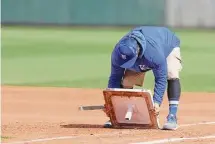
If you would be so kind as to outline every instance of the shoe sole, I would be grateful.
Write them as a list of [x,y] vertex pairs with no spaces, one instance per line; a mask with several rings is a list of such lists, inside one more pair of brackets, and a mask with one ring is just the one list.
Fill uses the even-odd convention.
[[112,128],[112,125],[105,125],[102,127],[107,128]]
[[111,128],[112,126],[111,122],[106,122],[103,127],[106,128]]
[[177,130],[178,129],[178,125],[174,128],[163,125],[165,126],[161,129],[164,130]]

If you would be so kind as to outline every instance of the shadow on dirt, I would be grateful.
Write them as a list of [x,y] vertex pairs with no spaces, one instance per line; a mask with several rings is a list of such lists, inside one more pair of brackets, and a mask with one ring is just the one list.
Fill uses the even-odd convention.
[[66,125],[60,125],[62,129],[63,128],[104,128],[103,125],[87,124],[68,124]]

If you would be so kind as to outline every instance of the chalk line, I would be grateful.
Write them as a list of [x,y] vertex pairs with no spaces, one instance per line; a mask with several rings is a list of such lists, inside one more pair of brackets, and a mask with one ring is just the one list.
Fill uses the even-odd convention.
[[[72,139],[85,137],[92,136],[90,135],[82,135],[80,136],[63,136],[59,137],[45,138],[31,140],[23,141],[12,142],[4,143],[1,144],[22,144],[26,143],[41,142],[56,140],[59,140]],[[191,140],[194,138],[174,138],[172,139],[165,139],[158,141],[160,140],[156,141],[154,141],[155,143],[144,142],[136,143],[132,143],[135,144],[153,144],[171,142],[175,142],[185,140]],[[200,125],[208,125],[215,124],[215,122],[203,122],[199,123],[191,124],[185,124],[179,126],[181,127],[186,127]],[[115,135],[121,133],[127,133],[130,131],[124,131],[126,132],[122,132],[110,133],[101,134],[91,135],[94,136],[98,136]],[[199,137],[193,139],[199,139],[197,138],[204,139],[215,138],[215,134],[214,136],[211,136]],[[173,141],[168,141],[168,140],[172,140]],[[151,142],[153,142],[152,140]]]
[[172,142],[179,142],[187,140],[194,140],[209,139],[215,139],[215,135],[210,135],[212,136],[205,136],[199,137],[195,137],[181,138],[175,138],[163,139],[151,141],[145,142],[129,143],[132,144],[160,144]]
[[[207,139],[211,139],[215,138],[215,135],[210,136],[197,137],[185,138],[175,138],[163,139],[152,141],[145,142],[131,143],[132,144],[159,144],[173,142],[179,142],[187,140],[192,140]],[[201,123],[188,124],[184,124],[179,126],[179,128],[182,127],[186,127],[200,125],[210,125],[215,124],[215,122],[199,122]]]
[[60,137],[56,137],[50,138],[37,139],[25,141],[12,142],[6,143],[1,143],[4,144],[20,144],[29,143],[38,142],[42,142],[54,140],[60,140],[73,139],[78,137],[80,136],[64,136]]
[[42,142],[56,140],[62,140],[71,139],[80,138],[92,136],[98,136],[96,137],[101,136],[106,136],[115,135],[120,133],[121,134],[125,134],[131,132],[129,131],[126,131],[122,132],[115,132],[102,134],[98,134],[90,135],[91,134],[87,135],[73,136],[63,136],[57,137],[47,138],[33,139],[35,140],[20,141],[15,142],[1,143],[4,144],[20,144],[29,143],[38,142]]
[[186,127],[190,126],[203,125],[208,125],[215,124],[215,122],[199,122],[201,123],[189,124],[184,124],[179,126],[182,127]]

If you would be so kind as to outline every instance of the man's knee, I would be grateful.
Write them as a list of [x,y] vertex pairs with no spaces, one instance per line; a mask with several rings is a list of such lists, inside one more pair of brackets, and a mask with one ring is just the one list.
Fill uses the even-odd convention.
[[180,52],[180,48],[174,48],[173,50],[167,58],[168,79],[174,79],[178,78],[179,80],[179,74],[182,69],[182,64],[181,64],[182,62]]
[[169,69],[168,72],[168,80],[175,79],[179,79],[179,75],[180,71],[176,69]]
[[182,66],[180,62],[175,60],[176,61],[172,60],[174,61],[168,63],[168,69],[167,67],[168,71],[168,79],[177,79],[175,78],[179,79],[180,77],[180,73],[182,69]]

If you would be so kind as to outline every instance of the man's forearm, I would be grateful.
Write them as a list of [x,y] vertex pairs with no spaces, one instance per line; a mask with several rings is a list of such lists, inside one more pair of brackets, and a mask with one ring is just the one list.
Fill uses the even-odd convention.
[[154,95],[153,98],[154,102],[159,104],[160,106],[163,100],[163,98],[166,88],[166,83],[167,85],[166,79],[161,79],[163,80],[159,79],[161,80],[157,79],[159,80],[155,81]]
[[119,76],[115,75],[111,75],[109,79],[108,86],[108,88],[121,88],[121,78]]

